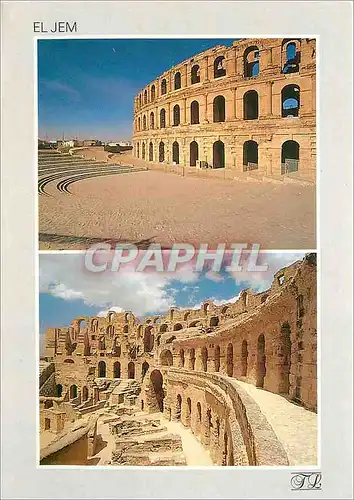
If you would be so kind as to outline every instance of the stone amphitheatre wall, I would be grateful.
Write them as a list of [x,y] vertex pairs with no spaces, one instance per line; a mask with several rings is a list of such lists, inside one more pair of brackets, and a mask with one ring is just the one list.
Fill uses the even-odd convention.
[[[208,300],[198,309],[171,309],[165,316],[150,316],[140,321],[131,312],[109,313],[107,317],[75,318],[68,328],[52,328],[47,330],[45,358],[55,364],[56,393],[67,406],[75,402],[94,404],[107,399],[104,383],[130,379],[140,384],[139,408],[149,412],[162,411],[167,418],[180,421],[191,429],[210,450],[214,461],[219,464],[284,464],[284,455],[281,447],[256,405],[237,383],[237,379],[256,385],[316,411],[317,406],[316,255],[308,254],[305,258],[276,273],[271,288],[259,294],[245,289],[235,302],[217,306]],[[71,419],[70,410],[65,419]],[[67,411],[59,406],[58,411]]]
[[[285,173],[297,171],[301,177],[315,182],[316,148],[315,122],[316,112],[316,39],[256,39],[236,40],[231,47],[217,46],[180,63],[166,71],[140,91],[134,101],[134,118],[133,149],[134,155],[154,164],[173,164],[188,167],[203,167],[224,168],[237,172],[254,170],[267,176],[280,176]],[[290,98],[297,107],[289,108]]]

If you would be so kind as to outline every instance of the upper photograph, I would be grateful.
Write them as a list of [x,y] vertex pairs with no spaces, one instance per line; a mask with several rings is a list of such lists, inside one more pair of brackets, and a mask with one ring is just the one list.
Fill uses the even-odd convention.
[[198,246],[203,242],[213,249],[219,244],[247,243],[260,245],[262,249],[316,249],[316,38],[154,39],[55,39],[38,40],[38,224],[39,250],[84,250],[101,241],[109,244],[130,243],[143,250],[156,243],[166,250],[179,242]]

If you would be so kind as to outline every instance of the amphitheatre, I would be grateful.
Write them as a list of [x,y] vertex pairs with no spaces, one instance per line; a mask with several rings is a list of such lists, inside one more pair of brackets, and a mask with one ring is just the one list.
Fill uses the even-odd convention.
[[236,302],[219,305],[207,300],[197,309],[170,309],[166,315],[148,316],[140,320],[130,312],[108,312],[106,317],[77,317],[65,328],[47,328],[39,373],[40,465],[122,466],[313,466],[317,464],[317,384],[316,255],[309,252],[303,259],[277,272],[269,289],[257,294],[250,289],[242,290]]
[[238,39],[229,47],[219,45],[185,60],[169,69],[149,83],[134,98],[132,118],[132,152],[111,155],[99,148],[73,149],[66,153],[42,151],[38,154],[39,232],[40,249],[83,249],[98,241],[131,242],[143,248],[154,241],[169,249],[175,242],[198,243],[202,240],[216,246],[217,242],[256,241],[264,248],[291,249],[315,249],[316,115],[316,39]]

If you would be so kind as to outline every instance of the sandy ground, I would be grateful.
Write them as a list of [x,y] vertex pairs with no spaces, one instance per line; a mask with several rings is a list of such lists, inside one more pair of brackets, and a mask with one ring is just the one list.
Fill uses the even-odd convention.
[[237,383],[248,392],[258,405],[272,427],[279,440],[282,444],[288,456],[289,464],[298,466],[307,465],[317,465],[317,416],[316,414],[290,402],[281,396],[258,388],[251,384],[245,383],[237,379]]
[[[170,248],[174,242],[197,244],[203,242],[215,247],[219,243],[259,243],[263,249],[309,249],[315,247],[315,187],[292,184],[261,183],[256,181],[242,182],[178,176],[174,174],[155,171],[140,172],[87,179],[71,185],[72,195],[60,193],[55,188],[55,182],[47,190],[53,197],[39,196],[39,217],[40,249],[83,249],[98,241],[132,242],[143,248],[152,242],[159,243],[165,248]],[[103,152],[87,150],[84,154],[91,158],[95,155],[101,161],[107,154]]]

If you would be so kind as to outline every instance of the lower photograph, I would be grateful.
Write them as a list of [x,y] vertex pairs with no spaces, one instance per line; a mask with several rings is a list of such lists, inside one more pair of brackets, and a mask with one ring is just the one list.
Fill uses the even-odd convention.
[[235,269],[225,261],[218,268],[210,259],[200,271],[192,260],[175,269],[157,270],[151,266],[139,272],[133,261],[116,271],[117,266],[94,272],[83,253],[43,253],[39,255],[38,394],[38,461],[41,466],[171,466],[178,467],[255,466],[314,466],[318,465],[317,372],[317,267],[315,253],[281,251],[259,253],[257,266],[244,264]]

